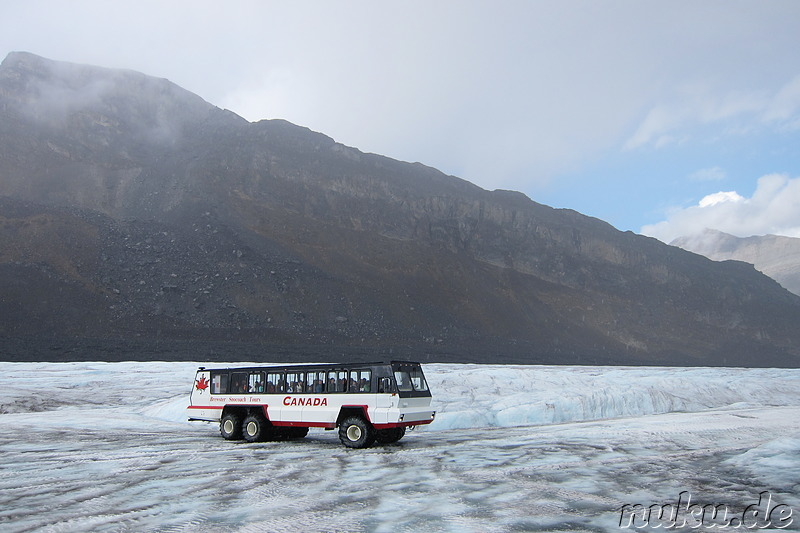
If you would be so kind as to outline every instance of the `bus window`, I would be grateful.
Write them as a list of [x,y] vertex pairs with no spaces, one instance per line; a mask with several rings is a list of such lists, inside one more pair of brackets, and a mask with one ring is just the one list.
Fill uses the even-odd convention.
[[249,392],[248,377],[248,373],[237,373],[231,373],[231,393],[245,393]]
[[212,373],[211,380],[211,394],[226,394],[228,390],[228,379],[229,377],[227,373]]
[[307,382],[306,391],[312,393],[320,393],[325,392],[326,386],[325,388],[326,381],[325,376],[325,372],[319,371],[315,372],[307,372]]
[[305,386],[304,388],[305,378],[304,373],[300,372],[286,372],[286,392],[291,392],[298,393],[304,392]]
[[413,391],[410,378],[407,372],[399,371],[395,371],[395,378],[397,385],[399,391]]
[[267,373],[267,393],[284,393],[284,382],[282,373]]
[[264,372],[251,372],[249,376],[248,383],[249,392],[260,393],[264,392]]
[[371,371],[367,370],[355,370],[350,372],[349,391],[352,392],[370,392],[371,388]]
[[410,372],[409,372],[414,390],[419,391],[428,391],[428,387],[425,379],[420,368],[418,367],[412,367]]
[[347,389],[347,372],[343,370],[341,371],[332,371],[328,372],[328,392],[345,392]]
[[403,365],[394,368],[394,374],[398,389],[401,392],[421,393],[420,396],[429,396],[428,387],[421,369],[419,366],[407,365]]

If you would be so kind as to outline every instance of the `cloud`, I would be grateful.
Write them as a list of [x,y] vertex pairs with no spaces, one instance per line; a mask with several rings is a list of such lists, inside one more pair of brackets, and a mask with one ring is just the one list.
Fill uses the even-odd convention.
[[723,181],[726,177],[726,172],[718,166],[697,170],[688,176],[689,179],[695,181]]
[[736,203],[745,201],[746,200],[735,191],[728,191],[724,192],[720,192],[708,195],[701,199],[698,206],[702,208],[709,207],[727,202]]
[[766,122],[776,122],[785,124],[791,129],[796,129],[800,128],[800,74],[794,78],[794,79],[779,90],[769,102],[764,110],[762,119]]
[[720,94],[712,85],[705,84],[689,85],[679,88],[671,101],[658,103],[651,107],[635,131],[622,146],[626,151],[650,146],[658,149],[670,144],[696,137],[702,137],[704,129],[715,125],[715,135],[745,134],[769,129],[791,131],[800,129],[800,74],[775,90],[732,91]]
[[752,131],[753,124],[761,125],[765,123],[764,116],[770,105],[777,97],[770,98],[761,91],[749,92],[736,92],[720,95],[711,87],[696,86],[683,88],[673,102],[656,104],[647,114],[632,136],[624,144],[624,150],[631,150],[651,145],[658,149],[673,143],[678,139],[685,140],[697,135],[698,131],[710,125],[721,125],[730,132]]
[[[660,157],[676,146],[696,154],[707,147],[704,141],[737,135],[800,131],[800,64],[797,60],[799,2],[781,1],[762,3],[735,2],[627,2],[611,3],[508,0],[502,3],[412,0],[394,3],[353,0],[345,3],[238,0],[221,7],[210,0],[168,2],[148,0],[45,2],[5,2],[0,19],[0,51],[25,50],[54,59],[130,69],[169,79],[215,105],[228,108],[250,120],[281,118],[323,133],[349,146],[407,161],[420,161],[488,188],[518,189],[536,198],[569,197],[576,186],[589,190],[609,175],[628,172],[610,168],[613,159]],[[741,153],[731,148],[728,153],[706,158],[731,170],[740,167],[730,158]],[[589,211],[602,211],[618,195],[595,194],[599,207],[568,205]],[[710,169],[691,178],[697,182],[719,180],[723,173]],[[765,168],[796,170],[773,158]],[[752,142],[748,146],[754,159],[766,143]],[[633,212],[630,201],[615,210]],[[639,213],[626,227],[640,226]],[[619,153],[620,146],[643,153]],[[645,148],[658,148],[658,154],[647,154]],[[674,158],[675,168],[687,168]]]
[[641,228],[641,233],[651,236],[668,243],[680,236],[691,236],[709,228],[742,237],[769,234],[800,237],[800,178],[791,178],[783,174],[771,174],[761,177],[758,181],[756,190],[751,198],[744,197],[734,191],[723,191],[705,196],[697,205],[687,208],[672,210],[664,221]]

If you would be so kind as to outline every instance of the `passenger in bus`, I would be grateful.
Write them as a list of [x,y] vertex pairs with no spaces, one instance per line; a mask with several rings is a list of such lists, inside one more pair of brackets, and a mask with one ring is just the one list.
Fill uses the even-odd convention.
[[268,380],[266,389],[267,393],[274,393],[275,391],[275,386],[272,381],[269,381]]
[[253,392],[262,393],[264,389],[263,385],[259,382],[261,381],[256,381],[254,386],[253,388]]
[[370,385],[369,381],[365,378],[360,379],[359,387],[359,391],[362,392],[370,392]]
[[318,379],[314,381],[313,390],[313,392],[318,393],[324,392],[324,383],[319,379]]
[[328,387],[329,392],[336,392],[337,390],[336,383],[336,379],[334,378],[329,378]]

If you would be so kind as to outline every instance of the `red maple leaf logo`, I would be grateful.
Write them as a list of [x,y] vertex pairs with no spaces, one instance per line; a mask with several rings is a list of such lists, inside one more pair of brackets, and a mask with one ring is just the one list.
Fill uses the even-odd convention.
[[205,375],[198,380],[196,380],[196,389],[203,391],[207,389],[209,382],[206,380]]

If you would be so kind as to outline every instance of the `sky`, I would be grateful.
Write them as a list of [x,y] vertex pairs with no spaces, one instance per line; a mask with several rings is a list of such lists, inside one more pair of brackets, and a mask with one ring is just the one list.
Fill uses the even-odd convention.
[[603,219],[619,229],[647,234],[665,241],[710,228],[741,236],[775,234],[800,238],[800,1],[679,0],[668,2],[629,0],[377,1],[271,1],[145,0],[0,1],[0,56],[21,50],[58,60],[135,70],[169,80],[251,121],[280,118],[325,134],[346,145],[405,161],[423,163],[486,188],[521,191],[537,202]]

